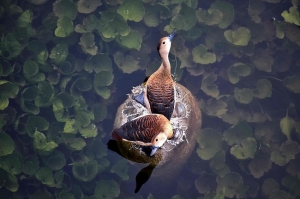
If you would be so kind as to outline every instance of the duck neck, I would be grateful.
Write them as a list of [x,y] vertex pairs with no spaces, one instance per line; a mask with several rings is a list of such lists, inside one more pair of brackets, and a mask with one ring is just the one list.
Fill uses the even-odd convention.
[[169,61],[168,54],[163,55],[161,56],[162,60],[162,61],[161,65],[159,69],[162,73],[167,74],[171,74],[171,66]]

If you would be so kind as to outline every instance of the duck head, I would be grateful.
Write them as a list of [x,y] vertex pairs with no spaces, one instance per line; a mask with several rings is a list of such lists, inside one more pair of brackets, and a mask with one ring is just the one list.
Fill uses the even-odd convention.
[[161,38],[158,44],[157,48],[158,52],[161,57],[168,56],[168,55],[170,51],[171,46],[171,42],[175,34],[176,30],[174,30],[169,36]]

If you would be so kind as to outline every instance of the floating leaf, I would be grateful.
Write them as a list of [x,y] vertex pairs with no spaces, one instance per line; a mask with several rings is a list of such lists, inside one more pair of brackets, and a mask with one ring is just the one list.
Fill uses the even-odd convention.
[[96,55],[97,54],[98,48],[95,44],[94,37],[93,33],[89,32],[85,33],[83,33],[80,39],[79,46],[80,44],[84,52],[92,55]]
[[57,22],[57,28],[55,30],[55,36],[60,37],[66,37],[71,34],[74,30],[74,28],[72,20],[70,18],[63,16],[64,17],[60,17]]
[[97,182],[96,185],[94,197],[97,198],[115,198],[119,196],[120,192],[120,188],[118,184],[115,181],[111,180],[101,180]]
[[78,151],[83,149],[86,146],[86,142],[81,138],[76,138],[74,134],[64,134],[63,139],[66,145],[72,150]]
[[87,154],[91,159],[98,158],[102,158],[106,156],[107,154],[107,146],[102,143],[100,139],[95,139],[92,144],[92,146],[91,144],[87,150]]
[[95,124],[89,124],[88,126],[84,127],[79,130],[80,134],[85,138],[97,137],[96,136],[98,135],[98,131],[96,130],[98,130]]
[[77,14],[77,4],[71,0],[61,0],[59,1],[55,1],[53,5],[53,11],[55,14],[55,16],[62,17],[66,17],[72,20],[74,20],[76,18]]
[[39,168],[40,168],[39,165],[39,160],[37,155],[35,154],[29,156],[24,159],[24,161],[22,169],[23,173],[30,176],[34,175]]
[[252,89],[244,88],[243,89],[235,88],[234,91],[234,96],[237,101],[243,104],[248,104],[252,101],[253,97],[253,91]]
[[247,64],[240,63],[236,63],[232,65],[227,69],[227,73],[229,80],[232,84],[236,84],[239,81],[240,77],[245,77],[251,74],[252,70],[250,66]]
[[283,79],[283,83],[287,88],[293,92],[298,93],[300,93],[300,73],[297,73],[291,76],[289,76]]
[[257,145],[256,140],[253,138],[247,138],[243,140],[242,140],[240,144],[239,145],[235,145],[230,149],[230,153],[236,157],[238,159],[244,159],[253,158],[256,151]]
[[19,91],[19,87],[11,82],[4,80],[0,80],[0,88],[1,92],[0,95],[6,98],[15,98]]
[[271,97],[272,93],[272,85],[270,81],[266,79],[260,79],[257,83],[257,89],[253,90],[253,96],[259,98],[259,99],[263,99],[267,97]]
[[12,153],[14,154],[11,154],[4,156],[1,157],[1,162],[0,164],[2,168],[11,174],[16,175],[21,173],[22,169],[22,160],[20,155],[16,153]]
[[213,25],[219,24],[223,19],[223,13],[218,10],[211,10],[207,11],[200,8],[199,8],[196,13],[197,18],[199,22],[204,23],[210,26]]
[[142,20],[145,13],[145,10],[142,1],[138,0],[125,0],[119,7],[117,11],[125,20],[129,20],[133,21],[138,22]]
[[78,5],[78,12],[81,13],[88,14],[96,10],[97,8],[97,7],[102,5],[101,0],[79,0]]
[[77,180],[81,181],[86,182],[90,181],[96,177],[98,171],[97,168],[97,161],[96,163],[95,159],[84,164],[78,163],[73,163],[72,171],[73,175]]
[[84,65],[84,69],[89,72],[95,71],[97,73],[104,71],[108,71],[112,72],[112,62],[110,58],[109,58],[107,54],[98,54],[94,56],[92,56],[88,59],[86,61]]
[[149,27],[156,27],[161,23],[162,19],[165,19],[170,17],[170,11],[168,7],[163,4],[157,3],[153,5],[147,5],[147,8],[144,17],[144,23]]
[[215,97],[219,96],[219,91],[218,86],[212,83],[215,82],[217,79],[217,75],[216,77],[215,73],[211,73],[209,74],[205,77],[203,77],[201,85],[201,89],[208,95],[213,96],[211,97]]
[[11,192],[16,192],[18,189],[19,188],[18,179],[16,176],[11,174],[0,168],[0,177],[1,187],[5,187],[7,189]]
[[298,9],[298,7],[292,6],[291,8],[290,6],[289,12],[285,10],[286,11],[283,11],[281,15],[284,19],[286,22],[294,24],[300,26],[300,17]]
[[276,150],[272,151],[270,159],[271,161],[280,166],[283,166],[287,164],[290,160],[295,159],[295,155],[297,155],[300,151],[300,147],[298,143],[294,141],[290,140],[287,140],[287,141],[281,144],[279,148],[279,150]]
[[[187,31],[191,29],[195,24],[197,20],[196,15],[196,11],[195,9],[188,6],[187,4],[183,3],[180,5],[182,6],[178,5],[178,9],[179,11],[172,19],[170,23],[170,27],[173,29],[179,30],[183,30]],[[165,27],[166,30],[169,27]]]
[[101,71],[103,72],[96,73],[94,78],[93,85],[94,83],[94,87],[102,87],[111,85],[113,81],[114,76],[111,72],[107,71]]
[[98,21],[97,17],[95,15],[91,14],[89,15],[83,19],[82,26],[81,24],[77,24],[75,27],[75,31],[79,33],[91,32],[93,30],[97,28],[99,22]]
[[260,178],[261,177],[272,168],[272,163],[268,157],[260,155],[261,156],[255,156],[251,161],[249,165],[249,169],[251,174],[256,178]]
[[285,117],[280,120],[280,127],[283,133],[287,136],[288,140],[291,140],[291,135],[290,137],[291,132],[294,128],[295,123],[294,119],[288,116]]
[[54,97],[54,90],[53,86],[49,83],[45,81],[38,83],[39,94],[35,99],[35,104],[39,107],[46,107],[50,106]]
[[127,175],[128,171],[128,164],[127,166],[128,161],[124,159],[122,159],[114,165],[111,169],[110,171],[111,173],[115,173],[123,180],[128,180],[129,178],[128,173]]
[[27,10],[25,11],[19,16],[17,21],[17,25],[21,27],[25,27],[30,26],[31,23],[33,19],[33,12],[31,10]]
[[125,20],[122,16],[117,13],[112,12],[108,11],[104,11],[106,12],[100,12],[101,17],[99,23],[98,30],[99,32],[104,38],[109,39],[114,38],[117,36],[122,35],[120,36],[125,36],[129,33],[130,29]]
[[230,30],[226,30],[224,33],[224,35],[227,41],[235,45],[240,46],[247,46],[249,41],[251,37],[251,34],[249,29],[242,27],[241,27],[234,31]]
[[202,64],[206,64],[215,63],[216,61],[216,55],[212,53],[208,52],[206,46],[202,44],[200,44],[192,50],[193,60],[194,62]]
[[76,134],[78,131],[78,127],[80,126],[76,124],[76,120],[74,119],[70,119],[66,121],[63,132],[65,133],[69,133]]
[[58,146],[55,142],[51,141],[48,142],[45,135],[42,133],[38,131],[34,131],[36,132],[33,135],[33,144],[35,148],[36,149],[42,152],[50,152],[55,148]]
[[82,78],[78,78],[72,85],[71,88],[71,92],[72,96],[76,96],[78,97],[82,95],[82,92],[89,91],[92,87],[92,86],[91,82],[86,79]]
[[53,151],[49,156],[45,157],[43,157],[44,162],[47,166],[48,167],[53,170],[59,170],[63,168],[66,164],[66,159],[63,153],[57,150],[53,150]]
[[208,100],[207,100],[205,108],[206,113],[211,116],[215,116],[220,117],[227,112],[227,105],[224,101],[215,99],[216,98],[212,98]]
[[28,135],[32,137],[36,131],[43,131],[48,130],[49,126],[49,122],[42,117],[36,116],[29,116],[26,125],[26,130]]
[[8,60],[10,60],[14,58],[20,54],[21,50],[21,44],[17,41],[15,37],[12,33],[8,33],[5,37],[4,40],[1,40],[0,45],[0,56]]
[[200,133],[197,136],[197,141],[199,144],[199,148],[197,149],[197,153],[200,158],[204,160],[208,160],[214,157],[219,150],[221,149],[222,145],[223,137],[219,132],[214,130],[210,128],[204,128],[206,129],[201,129]]
[[43,183],[43,184],[48,185],[54,184],[54,179],[52,171],[47,167],[41,167],[36,173],[35,175],[37,179]]
[[268,55],[268,54],[261,50],[257,50],[256,53],[251,59],[253,63],[256,67],[259,70],[267,72],[271,72],[272,70],[272,66],[274,61],[272,56]]
[[68,55],[69,51],[68,53],[68,48],[66,44],[57,44],[52,50],[50,55],[49,56],[50,60],[51,58],[52,60],[55,64],[59,64],[63,63],[66,59]]
[[212,3],[210,8],[208,10],[209,13],[212,13],[216,11],[216,10],[220,11],[223,15],[223,20],[218,25],[219,28],[224,29],[228,27],[232,22],[234,18],[234,10],[233,5],[227,2],[223,1],[217,1],[213,3]]
[[3,156],[11,154],[14,150],[15,146],[13,139],[7,134],[5,132],[1,132],[3,133],[0,133],[0,157]]
[[218,184],[216,192],[218,193],[223,192],[225,196],[231,198],[235,198],[233,197],[239,198],[243,197],[248,188],[249,187],[244,186],[242,177],[237,173],[232,173],[234,172],[226,174],[224,177],[220,178],[217,178],[217,184]]
[[142,37],[139,33],[139,32],[134,30],[130,30],[129,34],[125,36],[121,36],[116,39],[116,41],[126,48],[140,50],[142,41]]
[[139,61],[134,60],[133,57],[128,55],[125,57],[123,53],[119,52],[117,52],[114,56],[114,60],[115,62],[118,66],[123,72],[123,73],[127,73],[129,74],[139,69],[138,62]]
[[243,140],[249,137],[253,137],[252,130],[248,123],[244,121],[241,122],[226,130],[223,135],[224,135],[224,139],[227,141],[228,145],[232,146],[232,145],[236,144],[240,144],[242,141]]

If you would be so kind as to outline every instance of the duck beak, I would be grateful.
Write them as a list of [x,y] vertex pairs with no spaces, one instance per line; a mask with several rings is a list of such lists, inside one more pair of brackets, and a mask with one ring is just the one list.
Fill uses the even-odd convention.
[[175,34],[175,33],[177,30],[174,30],[168,37],[170,40],[171,42],[173,38]]
[[151,146],[151,151],[150,156],[153,156],[156,152],[159,147],[155,146]]

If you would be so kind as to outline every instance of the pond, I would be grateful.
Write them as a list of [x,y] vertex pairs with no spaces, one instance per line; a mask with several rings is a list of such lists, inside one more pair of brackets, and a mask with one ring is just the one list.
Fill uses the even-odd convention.
[[[0,0],[0,128],[0,198],[16,199],[29,198],[85,199],[104,198],[171,198],[175,199],[194,198],[216,199],[227,198],[269,198],[273,199],[300,198],[300,117],[300,31],[299,0],[252,0],[248,1],[162,0]],[[133,87],[141,85],[162,63],[157,50],[158,41],[177,29],[169,55],[172,76],[175,82],[187,88],[195,98],[197,104],[189,104],[191,110],[201,109],[202,117],[198,121],[202,123],[201,127],[188,132],[194,137],[179,144],[182,149],[191,149],[187,155],[180,151],[171,153],[172,159],[171,166],[166,169],[143,163],[137,163],[117,152],[118,146],[111,136],[118,108],[127,98]],[[190,126],[196,125],[191,121]]]

